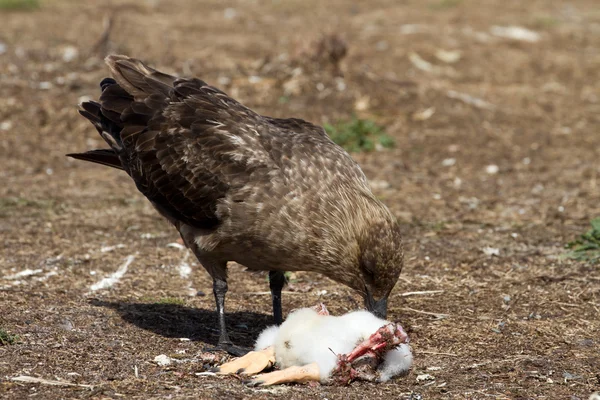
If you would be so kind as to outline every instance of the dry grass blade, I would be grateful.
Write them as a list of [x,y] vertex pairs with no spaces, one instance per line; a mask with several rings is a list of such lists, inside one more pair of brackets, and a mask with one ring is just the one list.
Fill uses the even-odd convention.
[[396,296],[403,297],[413,296],[422,295],[429,295],[442,293],[445,291],[443,290],[431,290],[427,291],[416,291],[401,293]]
[[[269,291],[262,291],[258,292],[249,292],[245,294],[252,295],[271,295],[271,292]],[[282,294],[287,295],[295,295],[308,294],[303,292],[287,291],[282,291]]]
[[446,356],[457,357],[458,357],[458,355],[454,353],[441,352],[427,351],[422,350],[415,352],[418,354],[440,355]]
[[462,101],[466,104],[474,106],[474,107],[489,110],[495,110],[496,106],[482,99],[472,96],[468,94],[459,92],[452,90],[448,90],[446,93],[447,97],[458,100]]
[[430,312],[425,311],[421,310],[417,310],[409,307],[403,307],[402,310],[408,311],[420,314],[428,315],[436,317],[438,319],[442,319],[447,318],[451,315],[447,314]]
[[88,388],[93,388],[93,385],[79,384],[64,381],[52,380],[37,377],[22,375],[20,376],[14,377],[10,379],[11,381],[27,383],[37,383],[46,385],[61,386],[72,386]]

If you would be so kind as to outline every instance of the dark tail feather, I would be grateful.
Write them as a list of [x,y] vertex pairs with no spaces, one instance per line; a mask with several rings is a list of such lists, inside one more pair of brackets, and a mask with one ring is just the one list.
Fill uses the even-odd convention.
[[124,170],[120,160],[117,155],[113,150],[109,149],[98,149],[96,150],[91,150],[84,153],[75,153],[67,154],[67,156],[77,159],[96,163],[112,167],[117,169]]
[[[123,145],[121,141],[120,132],[122,128],[120,121],[120,113],[122,110],[118,109],[114,111],[110,109],[104,109],[102,104],[94,101],[81,102],[79,113],[90,121],[96,128],[100,134],[113,150],[121,151]],[[105,93],[115,91],[112,89],[121,89],[112,78],[105,78],[101,83],[103,94],[100,99],[101,101]],[[129,98],[123,98],[121,107],[125,107],[134,100],[130,95]]]
[[167,97],[172,88],[173,90],[173,84],[176,78],[156,70],[146,65],[139,60],[121,55],[108,55],[105,60],[114,78],[120,87],[139,101],[153,94],[160,94]]
[[169,92],[173,89],[173,84],[176,78],[153,69],[145,65],[141,61],[124,56],[112,55],[105,58],[114,78],[104,78],[100,84],[102,92],[99,102],[91,101],[83,102],[80,106],[79,113],[92,123],[111,149],[94,150],[83,153],[67,154],[71,157],[104,165],[123,170],[124,168],[118,156],[125,148],[124,141],[134,134],[142,133],[155,113],[154,107],[161,106],[167,102]]
[[115,84],[117,83],[114,79],[110,78],[107,77],[102,80],[100,84],[101,88],[101,91],[103,91],[110,86]]

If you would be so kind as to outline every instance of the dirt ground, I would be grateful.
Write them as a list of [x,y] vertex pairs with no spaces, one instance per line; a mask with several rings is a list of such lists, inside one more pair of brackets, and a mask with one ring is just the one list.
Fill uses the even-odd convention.
[[[139,398],[446,399],[585,399],[600,388],[600,266],[562,259],[565,244],[587,229],[590,219],[600,215],[600,10],[596,0],[556,1],[384,0],[367,2],[299,0],[279,1],[104,1],[48,0],[32,11],[0,11],[0,236],[0,328],[19,336],[16,344],[0,346],[0,399]],[[387,384],[354,383],[349,387],[292,385],[269,389],[248,389],[238,379],[195,375],[229,357],[219,352],[214,360],[204,351],[217,343],[217,329],[210,278],[188,252],[169,244],[178,242],[178,235],[151,207],[124,173],[66,158],[64,154],[103,146],[101,137],[75,110],[80,100],[98,95],[98,81],[108,73],[101,60],[107,52],[126,53],[173,73],[202,77],[263,114],[328,123],[356,115],[378,121],[396,141],[395,149],[355,154],[377,193],[398,217],[405,234],[407,255],[404,271],[391,300],[389,318],[400,320],[410,336],[416,362],[410,374]],[[227,308],[232,337],[237,344],[248,345],[271,321],[266,275],[249,273],[232,264]],[[324,301],[334,314],[360,307],[359,299],[348,289],[316,275],[297,272],[284,296],[284,311]],[[318,46],[337,34],[349,50],[337,68]],[[22,375],[69,382],[74,386],[23,383],[11,379]],[[157,366],[152,360],[161,353],[179,360],[168,366]],[[514,25],[529,31],[505,30]]]

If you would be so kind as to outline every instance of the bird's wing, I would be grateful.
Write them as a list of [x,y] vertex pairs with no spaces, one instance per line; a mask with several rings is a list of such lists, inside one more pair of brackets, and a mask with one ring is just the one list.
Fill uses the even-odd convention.
[[100,99],[101,113],[106,120],[103,124],[104,138],[119,155],[125,169],[134,180],[139,190],[164,212],[176,219],[199,228],[215,227],[223,217],[220,205],[225,198],[231,201],[243,201],[246,195],[257,190],[260,183],[266,184],[278,179],[278,167],[262,144],[259,131],[269,131],[268,124],[258,115],[220,91],[197,79],[177,79],[158,72],[133,59],[121,56],[109,56],[107,62],[117,82],[106,85]]
[[332,185],[339,185],[368,188],[368,181],[362,170],[346,151],[332,141],[323,128],[303,120],[294,118],[282,119],[264,117],[269,123],[273,132],[269,137],[269,152],[278,163],[286,180],[290,181],[302,186],[295,189],[322,188]]

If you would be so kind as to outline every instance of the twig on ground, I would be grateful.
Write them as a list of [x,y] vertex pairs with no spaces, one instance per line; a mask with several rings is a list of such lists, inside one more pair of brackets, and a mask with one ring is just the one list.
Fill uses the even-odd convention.
[[396,296],[405,297],[417,295],[427,295],[443,293],[445,291],[443,290],[430,290],[428,291],[417,291],[401,293],[396,295]]
[[[304,292],[286,291],[282,291],[282,294],[286,294],[287,295],[291,294],[292,295],[308,294],[311,292]],[[252,295],[269,295],[272,293],[269,291],[263,291],[261,292],[248,292],[245,294]],[[317,293],[319,292],[314,292]]]
[[409,311],[421,314],[433,316],[439,319],[442,319],[447,318],[450,316],[449,314],[437,313],[418,310],[412,308],[406,307],[400,308],[403,310]]
[[21,375],[16,377],[10,378],[12,381],[28,383],[36,383],[57,386],[73,386],[89,388],[93,388],[93,385],[79,384],[64,381],[52,380],[30,376]]
[[482,99],[474,97],[468,94],[459,92],[452,90],[448,90],[446,93],[447,97],[454,99],[460,100],[466,104],[471,105],[477,108],[485,109],[490,110],[495,110],[496,106]]
[[422,354],[439,355],[443,355],[447,356],[458,357],[458,355],[453,353],[440,352],[428,351],[426,351],[421,350],[417,351],[418,354]]

